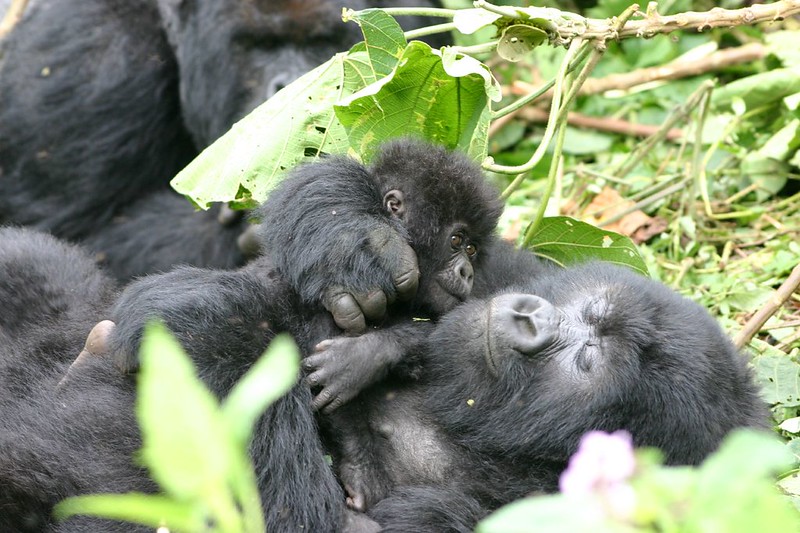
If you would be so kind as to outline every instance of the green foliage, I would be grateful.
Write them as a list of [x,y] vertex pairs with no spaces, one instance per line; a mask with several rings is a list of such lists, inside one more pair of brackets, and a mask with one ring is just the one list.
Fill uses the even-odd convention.
[[647,266],[630,239],[616,233],[602,230],[592,225],[567,217],[547,217],[532,235],[527,247],[537,255],[563,266],[584,262],[594,259],[617,264],[631,268],[644,276],[648,276]]
[[79,513],[135,522],[154,527],[166,526],[175,531],[264,532],[263,515],[254,473],[247,451],[250,435],[259,415],[295,383],[299,368],[299,353],[293,342],[286,336],[277,336],[266,352],[234,387],[221,406],[198,378],[191,363],[176,340],[162,324],[149,325],[142,340],[141,361],[136,410],[143,436],[142,460],[163,490],[163,495],[128,494],[124,495],[93,495],[70,498],[56,506],[55,513],[60,520]]
[[476,533],[501,533],[531,531],[533,523],[537,532],[680,532],[685,533],[723,531],[730,533],[749,533],[753,531],[800,531],[800,516],[774,486],[771,479],[774,474],[789,467],[793,462],[790,454],[774,437],[750,430],[740,430],[731,434],[716,453],[711,456],[699,467],[665,467],[657,463],[657,454],[641,450],[637,455],[637,470],[630,482],[635,494],[635,508],[631,516],[614,516],[598,492],[581,496],[563,494],[525,499],[502,508],[479,524]]
[[262,202],[277,183],[297,164],[315,159],[322,154],[356,154],[368,161],[378,143],[402,135],[412,135],[464,151],[480,162],[486,155],[491,101],[499,99],[500,89],[486,66],[474,59],[449,49],[439,52],[420,42],[406,43],[395,20],[379,10],[348,12],[346,16],[361,26],[366,41],[339,55],[292,83],[260,106],[204,151],[172,181],[173,187],[204,209],[212,202],[225,201],[244,208]]

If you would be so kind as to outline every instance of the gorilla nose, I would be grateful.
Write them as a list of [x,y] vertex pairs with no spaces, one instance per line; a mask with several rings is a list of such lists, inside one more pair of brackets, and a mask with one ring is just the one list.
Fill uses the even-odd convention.
[[266,94],[267,100],[273,96],[278,92],[284,88],[290,83],[295,80],[291,73],[283,72],[273,77],[268,83],[266,87]]
[[558,313],[555,307],[543,298],[529,294],[506,294],[493,299],[493,333],[505,345],[527,355],[533,355],[550,345],[556,339],[558,328]]
[[458,274],[463,283],[465,283],[470,290],[472,286],[473,280],[474,272],[473,268],[471,264],[468,260],[462,260],[462,262],[458,268]]

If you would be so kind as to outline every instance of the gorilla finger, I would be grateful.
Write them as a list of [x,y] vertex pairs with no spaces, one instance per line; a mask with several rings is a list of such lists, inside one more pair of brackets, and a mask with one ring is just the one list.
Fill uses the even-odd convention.
[[371,247],[388,271],[394,283],[398,298],[402,300],[409,300],[415,296],[419,282],[419,269],[416,254],[406,240],[394,229],[384,226],[379,226],[371,232],[369,238]]
[[217,219],[218,223],[224,226],[229,226],[235,224],[243,218],[244,214],[244,210],[235,210],[230,207],[228,203],[224,203],[221,207],[218,213]]
[[261,243],[258,234],[258,230],[259,226],[256,224],[251,224],[237,237],[237,245],[242,254],[247,258],[252,258],[258,255],[261,250]]
[[366,331],[366,320],[359,305],[353,296],[344,292],[330,291],[323,301],[324,307],[331,313],[336,324],[347,333],[353,335],[362,333]]
[[312,403],[312,408],[316,411],[323,409],[332,399],[332,394],[330,390],[326,388],[313,398]]
[[377,321],[381,320],[385,317],[387,309],[387,298],[385,294],[382,290],[378,289],[364,294],[355,294],[354,297],[361,309],[366,319],[372,321]]
[[87,337],[84,350],[93,355],[100,355],[107,354],[109,349],[109,339],[116,325],[112,320],[103,320],[94,326]]
[[334,343],[334,339],[327,339],[318,343],[314,348],[314,352],[322,352],[330,348]]
[[346,403],[345,399],[339,395],[335,395],[334,399],[321,409],[322,413],[326,415],[330,415]]
[[326,373],[323,369],[319,369],[306,377],[306,382],[309,386],[314,387],[322,385],[327,382],[327,378]]

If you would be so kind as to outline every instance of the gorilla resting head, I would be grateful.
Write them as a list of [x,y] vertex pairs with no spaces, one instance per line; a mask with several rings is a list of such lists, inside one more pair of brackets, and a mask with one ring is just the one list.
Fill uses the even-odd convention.
[[[456,489],[490,509],[537,490],[555,491],[558,477],[583,434],[591,430],[628,430],[637,445],[661,448],[668,464],[696,464],[714,450],[729,431],[739,426],[764,427],[767,414],[745,361],[705,309],[653,281],[609,264],[592,263],[574,268],[557,270],[489,298],[469,301],[442,317],[426,343],[421,380],[404,384],[385,383],[364,392],[358,405],[374,436],[372,453],[342,459],[340,473],[344,486],[366,487],[366,502],[379,501],[392,489],[409,485]],[[398,519],[398,508],[411,515],[415,510],[397,501],[397,492],[385,503],[378,503],[373,514],[380,524]],[[354,462],[370,471],[359,474]]]
[[449,314],[428,343],[435,352],[427,367],[432,380],[448,385],[436,387],[430,400],[436,413],[448,413],[439,421],[457,432],[459,442],[479,450],[565,461],[575,451],[579,437],[590,429],[631,431],[637,446],[655,446],[662,450],[668,463],[695,464],[713,451],[728,431],[739,426],[763,426],[766,412],[745,361],[710,315],[701,307],[659,284],[612,265],[596,263],[560,271],[513,292],[468,304]]

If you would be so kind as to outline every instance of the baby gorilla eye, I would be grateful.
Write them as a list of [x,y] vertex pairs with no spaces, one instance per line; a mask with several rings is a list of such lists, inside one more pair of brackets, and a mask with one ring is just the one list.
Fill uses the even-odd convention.
[[477,248],[475,245],[469,244],[465,249],[466,253],[469,257],[473,257],[475,256],[477,252]]
[[450,239],[451,243],[451,245],[455,248],[459,248],[463,242],[463,239],[461,235],[457,234],[453,234]]

